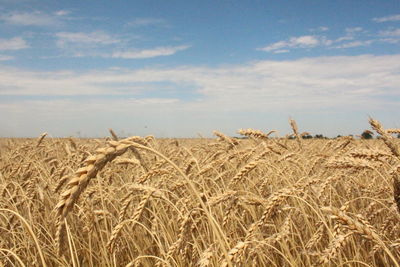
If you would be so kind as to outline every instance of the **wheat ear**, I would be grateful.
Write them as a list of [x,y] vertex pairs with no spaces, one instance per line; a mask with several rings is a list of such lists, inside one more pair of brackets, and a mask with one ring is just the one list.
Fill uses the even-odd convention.
[[367,239],[374,241],[379,244],[383,244],[382,240],[370,224],[365,221],[362,222],[357,219],[354,219],[341,210],[334,207],[322,207],[321,210],[327,213],[329,213],[333,215],[332,217],[346,228],[358,234]]
[[289,120],[289,121],[294,134],[296,138],[296,140],[300,148],[302,147],[301,139],[300,135],[298,131],[298,127],[296,121],[292,119]]
[[47,132],[43,132],[45,133],[42,133],[39,137],[37,141],[36,147],[39,147],[44,138],[49,134]]
[[120,140],[119,139],[115,132],[114,133],[113,129],[110,128],[109,131],[111,135],[113,140],[116,141]]
[[[115,243],[124,225],[131,220],[125,221],[124,222],[124,218],[131,199],[132,198],[128,196],[125,200],[123,204],[123,206],[119,215],[118,223],[114,228],[112,232],[111,236],[108,242],[107,246],[110,251],[113,252],[115,248]],[[154,191],[150,191],[147,195],[143,195],[143,196],[135,211],[133,215],[133,219],[134,225],[131,227],[134,227],[139,221],[148,202]],[[131,231],[133,231],[132,228]]]
[[108,146],[97,150],[95,155],[89,156],[84,162],[85,166],[78,169],[75,173],[74,177],[68,182],[66,190],[61,194],[59,202],[56,206],[57,217],[57,223],[56,244],[58,248],[59,254],[62,254],[62,248],[64,241],[65,223],[65,219],[72,208],[77,201],[80,195],[86,188],[90,180],[96,176],[98,172],[102,170],[106,164],[114,159],[118,156],[124,154],[134,141],[142,141],[141,137],[131,137],[120,141],[109,141]]
[[[379,121],[378,121],[371,118],[370,117],[369,122],[372,128],[381,135],[383,140],[386,145],[391,151],[393,155],[400,159],[400,151],[396,144],[393,141],[393,137],[389,135],[389,133],[383,129],[383,128]],[[398,208],[399,213],[400,211],[400,176],[398,171],[394,171],[392,174],[393,178],[393,196]]]

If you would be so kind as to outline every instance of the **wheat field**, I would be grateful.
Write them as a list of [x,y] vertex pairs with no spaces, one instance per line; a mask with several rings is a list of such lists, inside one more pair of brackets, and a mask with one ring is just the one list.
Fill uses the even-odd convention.
[[104,139],[50,138],[44,134],[37,139],[0,138],[0,266],[278,266],[400,266],[400,142],[391,134],[400,133],[400,129],[384,129],[378,121],[370,119],[370,126],[381,138],[368,140],[345,137],[333,139],[303,139],[294,120],[289,121],[293,129],[292,138],[280,137],[273,131],[266,133],[251,129],[242,129],[237,132],[246,138],[232,138],[216,131],[214,139],[157,139],[151,136],[120,138],[111,130],[111,137]]

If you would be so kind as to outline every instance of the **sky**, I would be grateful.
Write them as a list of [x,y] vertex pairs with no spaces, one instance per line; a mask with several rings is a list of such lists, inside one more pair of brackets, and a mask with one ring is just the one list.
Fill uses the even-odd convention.
[[217,130],[229,135],[236,135],[239,128],[251,128],[266,131],[277,130],[278,137],[290,133],[289,118],[296,119],[300,131],[329,136],[357,134],[370,127],[367,120],[370,116],[380,121],[386,128],[400,128],[400,1],[396,0],[383,0],[235,1],[167,1],[161,0],[109,1],[0,0],[0,137],[35,137],[46,131],[51,136],[103,137],[107,135],[110,127],[119,135],[153,135],[157,137],[181,137],[212,136],[212,131]]

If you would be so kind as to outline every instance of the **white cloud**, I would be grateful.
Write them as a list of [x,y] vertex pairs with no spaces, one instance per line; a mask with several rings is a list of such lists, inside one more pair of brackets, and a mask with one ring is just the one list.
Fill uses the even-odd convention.
[[70,14],[70,11],[64,10],[61,10],[54,12],[55,15],[60,16],[64,16]]
[[268,52],[281,49],[286,47],[290,47],[289,46],[288,42],[284,41],[280,41],[275,43],[274,43],[268,46],[261,48],[257,49],[259,50]]
[[394,29],[392,28],[387,30],[381,31],[379,32],[379,36],[383,37],[378,40],[384,43],[395,44],[396,44],[400,43],[400,28]]
[[319,44],[319,40],[314,36],[301,36],[299,37],[292,37],[289,42],[290,46],[297,47],[313,47]]
[[[342,49],[346,48],[350,48],[360,46],[365,46],[369,45],[375,41],[371,40],[359,40],[355,39],[360,36],[357,35],[359,35],[367,32],[361,27],[349,27],[345,28],[345,35],[337,38],[331,41],[328,45],[328,46],[332,45],[336,45],[332,48],[342,48]],[[353,41],[351,42],[344,42],[346,41]]]
[[345,29],[346,33],[351,34],[352,34],[363,31],[363,28],[361,27],[350,27]]
[[382,31],[379,32],[380,37],[381,36],[392,37],[400,37],[400,28],[396,28],[398,29],[393,29]]
[[373,40],[367,40],[365,41],[356,41],[345,43],[342,44],[334,47],[335,48],[345,49],[346,48],[351,48],[363,46],[367,46],[373,43]]
[[98,31],[89,33],[79,32],[62,32],[56,33],[56,37],[58,38],[57,42],[57,46],[61,47],[65,47],[67,43],[74,44],[82,44],[86,45],[95,44],[106,45],[113,44],[121,42],[122,41],[118,39],[113,37],[106,33],[101,31]]
[[135,27],[154,26],[163,26],[163,27],[167,26],[167,22],[163,19],[159,18],[154,18],[149,17],[145,18],[137,18],[130,22],[125,25]]
[[397,15],[391,15],[377,18],[373,18],[373,21],[380,23],[383,22],[387,22],[400,21],[400,14],[395,14]]
[[378,40],[385,43],[394,44],[400,43],[400,38],[382,38]]
[[281,50],[284,48],[308,48],[317,46],[320,42],[320,41],[317,36],[306,35],[304,36],[296,37],[292,37],[287,41],[281,41],[277,42],[265,47],[257,49],[259,50],[269,52],[277,50]]
[[0,39],[0,50],[18,50],[28,48],[29,46],[25,40],[19,37],[13,37],[15,38],[7,39]]
[[[61,128],[66,129],[64,123],[62,127],[57,126],[57,116],[62,116],[65,122],[71,121],[70,128],[79,127],[88,133],[90,125],[96,125],[98,133],[113,125],[115,116],[124,117],[124,125],[134,117],[135,130],[138,124],[156,123],[158,132],[153,129],[152,133],[159,134],[164,129],[170,128],[174,131],[187,127],[190,134],[196,131],[200,126],[192,121],[203,121],[218,116],[221,120],[215,122],[215,127],[220,129],[221,121],[234,120],[236,126],[238,118],[231,114],[243,114],[242,124],[234,128],[246,127],[246,121],[251,120],[253,116],[246,113],[259,114],[265,124],[265,114],[296,114],[296,112],[308,112],[316,115],[322,110],[343,114],[357,110],[365,115],[376,110],[386,110],[390,107],[398,107],[400,76],[400,55],[377,56],[363,55],[353,56],[319,57],[280,61],[267,60],[230,66],[210,67],[183,66],[167,69],[160,68],[126,69],[122,68],[84,72],[65,71],[59,72],[36,72],[0,66],[0,96],[14,95],[10,102],[0,97],[0,113],[4,115],[0,119],[9,131],[21,133],[42,125],[41,132],[54,130],[62,133]],[[24,96],[35,96],[36,100],[27,100]],[[20,126],[11,127],[16,122],[20,122]],[[186,99],[187,94],[193,95]],[[39,98],[46,95],[46,99]],[[81,97],[71,97],[77,95]]]
[[135,59],[149,58],[172,55],[180,51],[188,49],[190,46],[185,45],[177,46],[165,46],[148,49],[123,49],[122,47],[126,46],[127,40],[119,38],[102,31],[89,32],[91,33],[79,32],[59,32],[54,35],[58,38],[56,42],[57,46],[66,51],[65,55],[69,57],[93,57],[112,58]]
[[[322,104],[337,105],[342,102],[335,97],[350,97],[354,100],[358,97],[365,97],[379,95],[400,94],[397,89],[400,82],[400,55],[380,56],[363,55],[359,56],[325,57],[309,58],[287,61],[260,61],[254,63],[216,68],[194,67],[189,66],[172,69],[144,69],[140,70],[118,69],[80,73],[67,71],[61,72],[32,72],[15,69],[0,68],[0,94],[17,95],[82,95],[123,94],[135,94],[147,84],[163,82],[171,83],[178,87],[183,86],[195,88],[200,98],[207,97],[209,101],[233,102],[239,104],[243,100],[252,100],[243,102],[238,107],[245,105],[252,107],[254,103],[260,103],[264,102],[276,106],[273,101],[280,98],[285,102],[293,102],[304,103],[318,99],[324,100]],[[367,88],[370,94],[364,94]]]
[[343,41],[354,40],[354,36],[346,35],[347,36],[343,36],[338,38],[332,41],[335,43],[338,43]]
[[280,49],[278,50],[274,50],[273,52],[274,54],[278,54],[287,53],[291,51],[287,49]]
[[[262,48],[258,48],[257,50],[274,53],[275,54],[288,52],[292,49],[297,48],[306,48],[306,49],[318,47],[324,47],[329,49],[336,48],[344,49],[370,45],[378,41],[390,43],[397,43],[396,37],[400,36],[400,29],[391,29],[386,31],[382,31],[377,34],[380,36],[392,38],[383,38],[379,39],[370,37],[365,34],[368,32],[361,27],[348,27],[344,29],[345,35],[333,39],[329,39],[326,35],[318,34],[320,35],[308,35],[297,37],[292,37],[287,40],[282,40],[271,44]],[[366,38],[370,39],[365,40]]]
[[5,55],[0,55],[0,61],[6,61],[14,59],[14,57],[13,56]]
[[191,46],[181,45],[183,46],[165,47],[159,47],[152,49],[137,50],[129,51],[121,51],[112,53],[111,57],[114,58],[134,59],[149,58],[161,56],[167,56],[172,55],[180,51],[188,49]]
[[175,98],[140,98],[142,99],[136,98],[137,99],[133,98],[129,99],[130,104],[145,105],[164,105],[175,104],[179,102],[179,100]]
[[329,30],[329,27],[323,26],[319,26],[321,27],[309,29],[310,32],[325,32]]
[[9,24],[21,25],[26,26],[53,26],[59,23],[59,21],[53,16],[37,11],[36,12],[12,13],[6,15],[2,15],[0,18],[2,20]]

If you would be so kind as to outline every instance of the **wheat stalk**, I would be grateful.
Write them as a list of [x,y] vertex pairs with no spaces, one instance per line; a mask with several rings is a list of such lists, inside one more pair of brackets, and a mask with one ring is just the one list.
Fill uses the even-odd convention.
[[142,141],[142,139],[138,137],[133,137],[118,141],[112,141],[108,142],[108,146],[106,148],[98,149],[95,155],[88,157],[85,161],[85,166],[77,170],[74,177],[68,182],[66,190],[61,194],[59,202],[56,206],[57,217],[57,224],[56,243],[58,248],[59,254],[62,254],[62,250],[64,242],[65,230],[65,219],[72,208],[77,201],[80,195],[86,188],[92,178],[96,177],[97,173],[104,168],[104,166],[118,156],[124,154],[134,141]]

